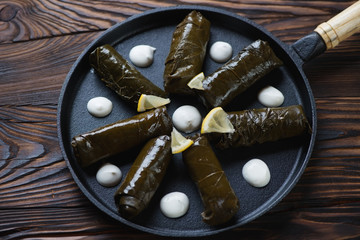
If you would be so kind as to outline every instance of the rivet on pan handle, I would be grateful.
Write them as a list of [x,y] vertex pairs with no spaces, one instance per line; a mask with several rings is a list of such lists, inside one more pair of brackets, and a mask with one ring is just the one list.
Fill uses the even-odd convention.
[[358,1],[328,21],[320,24],[314,31],[320,35],[324,41],[326,45],[327,49],[331,49],[338,45],[342,41],[349,37],[360,30],[360,1]]

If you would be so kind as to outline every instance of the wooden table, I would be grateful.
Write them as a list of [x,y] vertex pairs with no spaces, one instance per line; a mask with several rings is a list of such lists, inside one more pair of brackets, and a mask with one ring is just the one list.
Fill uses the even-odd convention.
[[[109,27],[135,14],[159,7],[183,4],[201,4],[222,8],[246,17],[265,27],[281,40],[290,44],[309,33],[320,23],[327,20],[355,1],[285,1],[273,0],[251,1],[209,1],[191,0],[175,1],[127,0],[68,1],[60,0],[1,0],[0,6],[0,238],[5,239],[41,238],[46,239],[60,238],[65,239],[159,239],[159,237],[132,229],[110,219],[88,201],[76,185],[61,154],[57,136],[56,116],[59,93],[67,73],[74,62],[87,45]],[[248,239],[351,239],[360,238],[360,34],[356,34],[338,46],[313,60],[304,67],[315,96],[318,114],[318,133],[314,151],[305,172],[291,193],[269,212],[251,223],[220,235],[203,239]]]

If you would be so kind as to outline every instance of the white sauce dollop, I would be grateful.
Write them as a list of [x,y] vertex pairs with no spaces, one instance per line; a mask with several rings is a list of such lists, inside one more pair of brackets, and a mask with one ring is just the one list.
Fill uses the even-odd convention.
[[140,67],[146,67],[150,66],[153,62],[154,57],[154,53],[156,49],[157,48],[152,47],[148,45],[137,45],[131,49],[129,53],[129,57],[132,63],[137,66]]
[[267,185],[269,183],[270,179],[270,172],[268,167],[266,163],[259,159],[253,159],[249,161],[243,166],[242,172],[244,179],[251,185],[255,187],[263,187]]
[[172,117],[173,123],[176,128],[177,129],[183,132],[188,133],[194,132],[200,128],[202,118],[200,112],[194,107],[190,105],[184,105],[175,110]]
[[161,211],[166,217],[173,218],[177,218],[183,216],[188,211],[189,207],[189,199],[186,194],[185,194],[181,192],[172,192],[167,194],[161,199],[160,203],[160,207]]
[[210,56],[214,61],[222,63],[225,62],[231,58],[232,54],[232,47],[229,43],[221,41],[216,41],[210,48]]
[[274,87],[270,86],[267,86],[260,91],[258,95],[258,99],[260,103],[267,107],[278,107],[282,105],[284,101],[284,96],[281,91],[280,91]]
[[104,97],[96,97],[91,99],[90,99],[87,104],[87,109],[89,112],[91,114],[96,117],[104,117],[108,115],[109,115],[112,110],[113,106],[112,102],[108,99]]
[[96,175],[96,179],[99,183],[100,184],[105,187],[112,187],[117,185],[120,181],[122,177],[122,173],[120,169],[116,166],[112,164],[108,163],[106,163],[98,170]]

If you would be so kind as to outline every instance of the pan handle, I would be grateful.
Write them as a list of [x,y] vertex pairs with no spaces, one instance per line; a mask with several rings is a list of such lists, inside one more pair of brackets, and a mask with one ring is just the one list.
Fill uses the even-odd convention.
[[354,34],[360,30],[360,0],[359,0],[332,18],[328,21],[320,24],[313,32],[295,42],[292,47],[295,51],[301,58],[304,63],[319,55],[325,51],[333,48],[339,44],[342,41]]
[[317,32],[320,35],[326,44],[327,50],[335,47],[342,41],[354,34],[360,30],[360,1],[358,1],[328,21],[321,24],[313,31]]

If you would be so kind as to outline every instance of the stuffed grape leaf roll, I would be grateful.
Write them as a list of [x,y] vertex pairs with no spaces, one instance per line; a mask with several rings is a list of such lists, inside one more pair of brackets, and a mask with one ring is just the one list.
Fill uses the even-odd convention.
[[162,107],[139,114],[127,119],[121,120],[116,122],[96,129],[92,131],[75,136],[72,140],[72,146],[77,160],[82,167],[88,166],[100,160],[114,155],[127,150],[140,144],[154,137],[166,134],[170,134],[172,129],[172,122],[167,112],[166,107]]
[[96,48],[89,56],[90,64],[106,85],[108,87],[114,91],[125,101],[130,104],[133,108],[137,109],[138,101],[141,95],[141,94],[154,95],[160,97],[166,97],[167,95],[164,91],[155,85],[145,77],[133,66],[117,52],[114,48],[107,44]]
[[134,218],[142,212],[148,205],[161,182],[166,172],[172,156],[171,151],[171,141],[169,136],[163,135],[148,141],[144,147],[143,147],[117,191],[114,198],[116,205],[121,216],[128,219]]
[[308,121],[301,105],[294,105],[285,107],[254,109],[228,113],[228,117],[236,132],[221,134],[216,133],[214,134],[210,133],[210,137],[217,147],[221,149],[231,148],[245,146],[249,146],[266,142],[276,141],[280,139],[289,138],[311,132],[311,127]]
[[192,95],[195,93],[186,85],[193,77],[201,72],[206,52],[206,48],[210,37],[210,22],[199,12],[193,11],[184,18],[182,22],[178,24],[173,34],[170,50],[165,62],[164,79],[164,85],[165,91],[171,93]]
[[230,184],[210,144],[205,135],[196,135],[194,139],[194,144],[183,152],[183,160],[192,179],[196,184],[202,200],[205,209],[201,214],[203,221],[208,224],[213,226],[223,224],[229,221],[237,212],[239,208],[239,201]]
[[257,40],[242,50],[234,57],[214,72],[205,78],[203,82],[203,86],[204,90],[196,91],[201,98],[204,104],[210,108],[219,107],[224,107],[229,103],[237,96],[246,90],[252,85],[271,71],[276,68],[282,65],[282,61],[277,57],[267,42],[261,40]]

